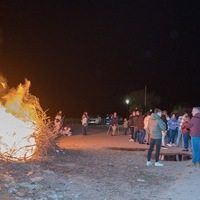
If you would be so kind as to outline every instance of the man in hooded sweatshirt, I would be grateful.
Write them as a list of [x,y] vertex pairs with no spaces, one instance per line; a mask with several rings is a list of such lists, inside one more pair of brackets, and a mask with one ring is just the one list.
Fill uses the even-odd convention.
[[147,166],[151,166],[152,164],[151,158],[154,147],[156,144],[156,151],[155,166],[161,166],[165,165],[159,162],[160,148],[161,148],[162,132],[164,130],[166,130],[166,125],[161,118],[162,111],[160,109],[156,108],[155,109],[153,114],[152,112],[150,119],[149,119],[147,128],[149,133],[150,133],[150,146],[148,151],[147,160]]
[[186,124],[186,128],[190,130],[189,133],[191,137],[192,151],[192,164],[189,166],[194,166],[199,165],[200,167],[200,107],[193,107],[192,112],[192,117],[190,121]]

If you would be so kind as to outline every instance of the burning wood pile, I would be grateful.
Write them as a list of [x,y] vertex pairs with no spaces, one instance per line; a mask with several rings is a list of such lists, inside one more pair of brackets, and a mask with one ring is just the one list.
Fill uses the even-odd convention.
[[1,96],[0,105],[0,159],[10,161],[18,161],[23,162],[28,160],[36,155],[44,155],[48,150],[52,146],[53,132],[48,130],[48,126],[46,122],[48,117],[41,107],[38,98],[29,93],[29,89],[31,84],[27,79],[24,84],[20,84],[17,88],[8,89],[7,84],[4,77],[0,77],[0,98]]

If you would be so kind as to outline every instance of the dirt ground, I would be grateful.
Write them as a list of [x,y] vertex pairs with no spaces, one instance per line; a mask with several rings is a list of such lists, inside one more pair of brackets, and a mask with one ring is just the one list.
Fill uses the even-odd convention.
[[[58,147],[54,151],[50,151],[48,155],[41,160],[35,161],[29,161],[25,163],[16,163],[0,161],[0,199],[11,200],[11,199],[26,200],[38,199],[45,200],[76,200],[74,199],[86,200],[149,200],[153,199],[168,200],[189,198],[194,200],[199,199],[200,195],[197,190],[194,196],[194,189],[188,184],[189,179],[193,185],[195,180],[199,182],[200,169],[186,167],[192,161],[167,161],[163,160],[164,167],[146,167],[146,159],[148,146],[146,144],[142,145],[135,143],[129,141],[130,137],[124,135],[121,129],[118,136],[112,136],[107,133],[108,128],[101,126],[89,126],[87,136],[82,136],[80,127],[77,128],[74,135],[70,137],[62,137],[57,140]],[[177,151],[177,148],[165,150],[167,152]]]

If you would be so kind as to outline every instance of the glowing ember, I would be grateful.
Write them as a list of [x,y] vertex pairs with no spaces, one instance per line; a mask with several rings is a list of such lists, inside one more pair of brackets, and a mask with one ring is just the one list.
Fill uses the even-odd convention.
[[[38,99],[29,93],[30,81],[26,80],[24,85],[19,85],[16,89],[12,89],[6,92],[6,95],[3,96],[0,105],[0,156],[5,158],[11,160],[19,161],[26,160],[32,157],[37,147],[36,142],[37,135],[41,127],[44,123],[42,115],[42,110],[39,104]],[[6,84],[1,83],[3,89],[6,90]],[[5,95],[5,91],[1,91]]]

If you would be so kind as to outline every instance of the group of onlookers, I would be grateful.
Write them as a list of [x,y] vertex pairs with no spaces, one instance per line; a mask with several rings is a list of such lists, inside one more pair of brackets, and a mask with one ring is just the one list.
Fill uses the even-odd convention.
[[179,116],[177,120],[174,113],[172,113],[170,119],[166,114],[166,110],[164,114],[165,114],[166,120],[163,120],[162,113],[163,112],[159,109],[155,109],[153,114],[151,116],[148,123],[148,128],[147,128],[150,134],[150,146],[148,151],[147,162],[147,166],[151,166],[152,165],[151,156],[154,146],[156,145],[156,159],[155,166],[163,166],[163,164],[159,162],[159,157],[161,144],[163,137],[163,132],[164,134],[168,133],[168,146],[175,146],[175,141],[176,129],[178,129],[178,134],[176,142],[176,145],[179,146],[180,144],[181,133],[183,136],[184,143],[184,147],[183,151],[188,151],[188,145],[189,137],[191,137],[192,159],[192,164],[189,166],[200,166],[200,107],[193,107],[192,112],[192,116],[191,120],[189,116],[186,112],[183,116]]
[[[186,129],[185,127],[186,123],[188,123],[190,119],[190,117],[187,112],[177,118],[175,113],[171,113],[171,117],[168,116],[166,110],[163,110],[162,112],[161,119],[165,122],[166,126],[166,130],[162,130],[162,147],[165,148],[166,148],[166,140],[167,142],[167,146],[173,146],[180,147],[181,143],[184,148],[183,151],[188,151],[189,145],[190,136],[189,135],[189,129]],[[182,142],[181,140],[182,138]]]
[[171,113],[169,117],[166,110],[160,111],[162,110],[156,108],[153,113],[148,112],[143,115],[141,111],[133,111],[130,116],[129,119],[125,118],[124,121],[124,134],[126,135],[129,133],[131,137],[130,141],[134,141],[143,144],[145,143],[150,146],[148,152],[148,156],[147,164],[148,166],[152,165],[151,159],[151,155],[154,147],[156,144],[156,159],[155,166],[163,166],[163,164],[159,162],[160,147],[164,149],[172,146],[180,147],[182,142],[183,147],[182,151],[189,151],[189,145],[191,140],[192,161],[193,165],[200,164],[200,107],[194,107],[192,110],[192,116],[191,120],[188,113],[185,113],[177,118],[175,113]]
[[[141,144],[145,144],[149,145],[149,148],[147,156],[147,166],[152,166],[151,155],[155,145],[156,147],[156,151],[155,166],[163,166],[163,164],[159,162],[159,156],[161,147],[166,149],[166,146],[175,146],[179,147],[181,143],[181,137],[183,144],[183,151],[189,151],[189,141],[191,141],[192,161],[193,166],[200,165],[200,107],[193,107],[192,112],[192,117],[185,113],[177,118],[175,113],[171,113],[169,117],[166,110],[161,111],[160,109],[156,108],[153,113],[148,112],[143,115],[142,112],[137,110],[132,112],[129,119],[125,118],[123,126],[124,126],[124,134],[126,135],[130,134],[131,138],[130,141],[137,142]],[[72,132],[71,127],[67,125],[63,127],[63,120],[62,111],[58,111],[53,122],[53,126],[54,130],[56,130],[58,134],[71,136]],[[112,127],[112,131],[111,135],[114,136],[116,135],[116,131],[119,126],[119,120],[116,112],[114,112],[110,122],[110,127]],[[82,128],[82,134],[87,135],[88,118],[88,113],[84,112],[81,118]]]
[[147,143],[149,146],[150,137],[149,139],[149,134],[147,129],[148,121],[152,113],[148,112],[143,115],[141,111],[137,110],[135,111],[134,111],[130,114],[129,119],[125,118],[124,119],[124,125],[123,123],[124,129],[124,133],[125,135],[130,134],[131,136],[130,142],[138,142],[141,144]]
[[[175,146],[179,147],[181,143],[181,138],[183,138],[183,143],[184,147],[183,151],[188,151],[189,141],[190,137],[189,134],[189,130],[188,130],[183,126],[182,125],[186,123],[190,120],[190,116],[186,113],[185,114],[178,117],[178,119],[176,118],[176,114],[172,112],[170,117],[169,117],[167,112],[168,111],[164,110],[161,113],[161,118],[165,124],[166,125],[166,129],[162,131],[161,147],[166,148],[166,146]],[[129,119],[125,118],[124,119],[124,134],[126,135],[130,133],[131,137],[130,141],[140,142],[138,143],[142,144],[146,143],[148,146],[150,143],[150,137],[149,132],[147,128],[148,126],[148,122],[152,114],[151,112],[148,112],[143,115],[142,112],[138,111],[133,111],[130,115]]]

